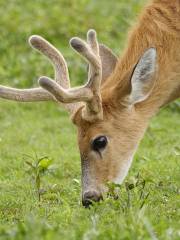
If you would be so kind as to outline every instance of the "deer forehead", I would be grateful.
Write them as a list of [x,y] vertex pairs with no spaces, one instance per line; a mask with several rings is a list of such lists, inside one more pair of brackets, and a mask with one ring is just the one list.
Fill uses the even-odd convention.
[[[89,148],[90,143],[97,137],[103,135],[107,136],[110,140],[111,138],[118,139],[120,140],[121,136],[121,132],[123,136],[124,134],[128,136],[131,131],[130,126],[133,127],[134,120],[137,124],[137,120],[133,111],[126,111],[126,113],[123,109],[122,111],[118,111],[117,113],[112,115],[109,112],[104,118],[104,120],[91,123],[84,121],[80,116],[77,123],[76,121],[76,124],[78,128],[78,137],[80,148],[81,149],[85,149]],[[115,115],[117,114],[118,116]]]

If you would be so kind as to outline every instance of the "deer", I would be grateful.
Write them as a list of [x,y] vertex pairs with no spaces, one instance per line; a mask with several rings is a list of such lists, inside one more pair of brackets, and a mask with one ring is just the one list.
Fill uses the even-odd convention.
[[29,38],[29,42],[32,47],[48,58],[54,67],[55,74],[54,79],[42,75],[38,80],[39,88],[19,89],[4,86],[0,86],[0,97],[5,99],[22,102],[53,101],[63,106],[70,114],[72,122],[77,128],[78,144],[80,153],[82,174],[82,203],[85,207],[89,207],[92,202],[97,202],[103,199],[108,190],[106,183],[110,182],[121,184],[127,175],[137,148],[142,139],[152,117],[157,114],[160,109],[174,100],[180,97],[180,51],[178,50],[180,45],[180,2],[177,0],[155,0],[144,8],[137,22],[130,32],[126,48],[119,58],[106,46],[98,42],[95,30],[91,29],[87,32],[87,41],[77,37],[73,37],[70,41],[70,45],[88,64],[88,77],[86,83],[82,86],[71,88],[67,64],[62,54],[58,50],[42,37],[37,35],[33,35]]

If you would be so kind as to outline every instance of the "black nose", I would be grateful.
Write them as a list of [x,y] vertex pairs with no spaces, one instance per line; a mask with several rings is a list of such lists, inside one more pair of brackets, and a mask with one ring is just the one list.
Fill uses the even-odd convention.
[[102,195],[95,191],[87,191],[89,192],[85,192],[83,196],[82,202],[83,206],[87,207],[86,208],[90,206],[92,204],[94,203],[92,202],[100,202],[98,201],[102,200]]

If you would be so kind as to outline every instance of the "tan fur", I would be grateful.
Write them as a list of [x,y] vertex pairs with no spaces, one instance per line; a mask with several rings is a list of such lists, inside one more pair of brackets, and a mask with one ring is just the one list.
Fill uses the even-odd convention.
[[[92,124],[84,121],[81,117],[81,109],[76,115],[74,120],[78,128],[78,139],[82,160],[82,164],[89,168],[88,172],[89,176],[83,176],[85,183],[83,183],[83,191],[90,191],[94,190],[101,193],[105,190],[105,182],[115,180],[120,169],[124,167],[129,156],[133,154],[136,149],[138,144],[142,138],[147,127],[150,119],[161,107],[180,96],[180,9],[180,2],[175,0],[159,1],[155,0],[151,5],[146,7],[137,24],[130,34],[127,48],[124,53],[120,58],[113,73],[105,82],[102,86],[101,91],[102,101],[104,116],[104,120]],[[155,75],[155,85],[151,94],[147,99],[131,108],[124,107],[122,103],[124,98],[130,91],[130,78],[134,67],[144,51],[151,47],[155,47],[157,51],[158,61],[157,71]],[[109,139],[109,143],[107,147],[102,153],[102,159],[90,149],[90,143],[97,135],[106,135]]]
[[[180,88],[179,78],[180,74],[180,54],[179,50],[180,38],[180,14],[179,10],[180,6],[180,2],[177,0],[168,1],[158,0],[153,2],[153,4],[145,8],[136,27],[131,32],[128,43],[128,46],[118,63],[114,73],[106,82],[102,87],[102,95],[104,101],[109,101],[109,89],[115,86],[123,90],[127,84],[127,80],[123,76],[132,71],[132,67],[136,64],[138,60],[145,50],[150,47],[154,47],[157,49],[158,61],[157,83],[151,96],[146,102],[141,104],[143,109],[144,105],[151,108],[153,103],[153,111],[158,108],[180,96],[179,88]],[[114,92],[112,92],[112,95],[114,99]]]

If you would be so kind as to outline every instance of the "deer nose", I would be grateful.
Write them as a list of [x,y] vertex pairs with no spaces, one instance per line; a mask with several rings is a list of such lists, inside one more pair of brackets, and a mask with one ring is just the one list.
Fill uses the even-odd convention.
[[102,195],[95,191],[88,191],[84,193],[83,196],[82,202],[83,206],[87,208],[88,207],[92,204],[94,203],[92,202],[98,202],[103,199],[102,196]]

